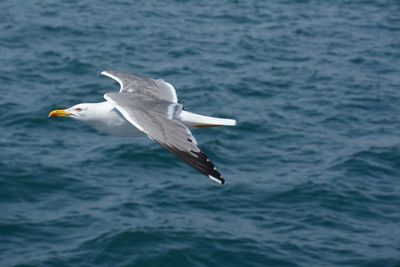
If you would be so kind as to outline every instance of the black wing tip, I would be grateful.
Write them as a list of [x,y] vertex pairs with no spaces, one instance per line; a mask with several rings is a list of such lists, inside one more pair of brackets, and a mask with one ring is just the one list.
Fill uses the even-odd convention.
[[[225,180],[222,176],[217,170],[213,163],[209,160],[207,156],[199,150],[200,151],[195,151],[191,150],[190,152],[181,150],[173,146],[165,144],[156,140],[158,143],[191,167],[195,169],[215,182],[221,185],[225,185]],[[193,142],[192,138],[187,138],[188,142]]]

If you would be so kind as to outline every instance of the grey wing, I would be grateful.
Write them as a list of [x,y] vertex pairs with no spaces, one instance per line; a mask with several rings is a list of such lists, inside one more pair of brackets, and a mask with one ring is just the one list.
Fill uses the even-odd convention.
[[143,95],[174,103],[177,103],[178,101],[175,89],[171,84],[161,79],[153,79],[125,73],[121,72],[111,71],[104,71],[100,73],[111,78],[117,81],[120,85],[120,93],[131,93]]
[[221,175],[216,169],[214,165],[208,158],[199,148],[195,139],[188,128],[179,121],[175,119],[175,114],[181,112],[182,105],[160,100],[145,96],[139,96],[128,93],[108,93],[103,97],[108,101],[130,122],[146,134],[184,162],[209,178],[221,184],[226,183]]

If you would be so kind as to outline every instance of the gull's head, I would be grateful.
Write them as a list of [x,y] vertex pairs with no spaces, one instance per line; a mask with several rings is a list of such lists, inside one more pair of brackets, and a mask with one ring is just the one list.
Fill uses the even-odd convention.
[[89,118],[88,113],[89,115],[90,104],[86,104],[82,103],[83,104],[78,104],[71,107],[67,109],[64,109],[54,110],[49,113],[48,117],[67,117],[80,120],[85,120]]

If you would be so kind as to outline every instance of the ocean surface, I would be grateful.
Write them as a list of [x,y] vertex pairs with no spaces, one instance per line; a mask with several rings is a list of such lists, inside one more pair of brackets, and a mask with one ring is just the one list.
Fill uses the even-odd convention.
[[[400,2],[394,0],[366,1],[131,1],[127,0],[105,1],[1,0],[0,8],[0,266],[97,266],[294,266],[309,267],[332,266],[400,266]],[[104,70],[118,70],[166,80],[173,84],[186,110],[206,115],[237,119],[238,126],[193,130],[201,146],[228,181],[225,186],[220,186],[188,167],[151,140],[105,136],[73,120],[47,118],[49,110],[69,107],[77,103],[103,101],[103,93],[119,90],[118,83],[99,74]]]

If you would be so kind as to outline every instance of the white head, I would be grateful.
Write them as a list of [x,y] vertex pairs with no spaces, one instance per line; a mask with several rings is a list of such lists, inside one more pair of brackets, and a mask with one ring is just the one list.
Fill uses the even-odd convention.
[[81,103],[64,110],[60,109],[61,110],[54,110],[50,112],[48,116],[51,117],[67,117],[79,120],[90,120],[95,115],[93,111],[97,109],[94,108],[94,104],[86,103]]

